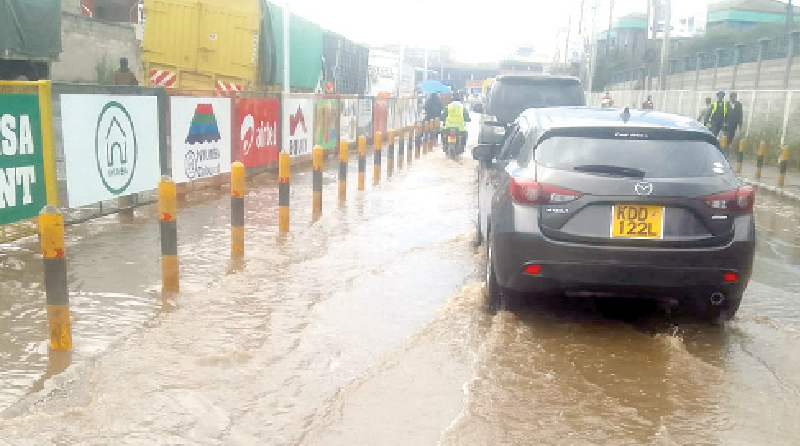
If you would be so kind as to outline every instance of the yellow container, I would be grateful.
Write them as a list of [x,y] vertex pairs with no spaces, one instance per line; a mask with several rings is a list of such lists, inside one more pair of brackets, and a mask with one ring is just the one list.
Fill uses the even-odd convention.
[[145,85],[189,89],[226,90],[255,88],[257,80],[260,5],[257,0],[144,0],[145,22],[144,37],[141,49],[141,59],[145,68]]

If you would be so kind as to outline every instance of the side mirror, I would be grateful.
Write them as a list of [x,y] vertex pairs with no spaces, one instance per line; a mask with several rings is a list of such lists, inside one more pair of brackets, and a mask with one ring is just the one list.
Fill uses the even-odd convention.
[[495,154],[497,149],[500,145],[492,144],[479,144],[481,145],[474,146],[472,150],[472,155],[474,159],[483,162],[489,163],[495,158]]
[[477,103],[473,105],[473,112],[478,113],[483,113],[483,104],[479,103]]

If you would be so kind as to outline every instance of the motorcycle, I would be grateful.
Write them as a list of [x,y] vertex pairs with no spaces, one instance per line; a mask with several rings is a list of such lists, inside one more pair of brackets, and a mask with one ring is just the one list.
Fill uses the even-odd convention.
[[465,146],[460,133],[457,128],[448,128],[445,130],[446,134],[444,150],[448,158],[452,159],[456,158],[464,152]]

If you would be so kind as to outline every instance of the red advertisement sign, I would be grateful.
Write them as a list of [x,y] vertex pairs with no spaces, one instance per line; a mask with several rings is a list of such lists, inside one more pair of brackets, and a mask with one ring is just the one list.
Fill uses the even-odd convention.
[[278,162],[278,149],[277,128],[279,108],[278,99],[253,99],[248,98],[239,100],[238,107],[238,127],[235,135],[239,135],[239,149],[241,153],[241,160],[245,167],[252,167]]
[[373,128],[373,132],[381,132],[386,135],[387,127],[387,119],[388,99],[382,98],[377,98],[374,105]]

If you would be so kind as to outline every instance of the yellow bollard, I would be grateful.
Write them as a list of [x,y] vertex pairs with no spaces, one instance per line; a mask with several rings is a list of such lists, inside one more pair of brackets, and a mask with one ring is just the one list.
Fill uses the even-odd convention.
[[158,207],[160,224],[161,242],[162,284],[162,290],[165,292],[179,292],[179,268],[177,246],[177,197],[176,186],[172,179],[168,176],[163,176],[158,184]]
[[785,178],[788,165],[789,155],[789,147],[785,144],[782,149],[779,161],[779,167],[778,186],[783,187],[785,183]]
[[284,152],[279,155],[279,206],[278,221],[279,231],[284,233],[289,231],[290,215],[289,216],[290,180],[290,155]]
[[390,178],[392,176],[394,168],[394,153],[395,131],[393,130],[388,130],[387,135],[387,178]]
[[727,136],[723,135],[718,138],[720,146],[725,154],[725,155],[729,157],[728,148],[728,141]]
[[374,135],[374,152],[373,156],[374,166],[374,184],[379,184],[381,177],[381,164],[382,142],[382,133],[377,131]]
[[758,149],[757,160],[755,179],[760,180],[762,172],[762,169],[766,153],[766,142],[762,140],[759,145]]
[[324,150],[321,144],[313,147],[312,156],[312,167],[313,171],[312,176],[312,214],[317,216],[321,214],[322,210],[322,173],[324,157]]
[[244,255],[244,205],[245,183],[245,168],[243,163],[237,161],[231,164],[230,188],[231,198],[231,255],[235,257],[240,257]]
[[358,139],[358,191],[365,191],[365,182],[366,160],[367,144],[367,140],[365,136],[360,136]]
[[41,252],[44,260],[44,274],[50,349],[55,350],[72,350],[71,327],[64,236],[63,216],[54,205],[46,205],[41,212],[38,219]]
[[346,199],[347,169],[349,153],[349,144],[344,141],[340,143],[339,156],[339,201],[345,201]]
[[744,154],[746,146],[746,138],[741,138],[739,145],[739,149],[737,155],[737,160],[735,166],[735,173],[741,173],[744,158]]

